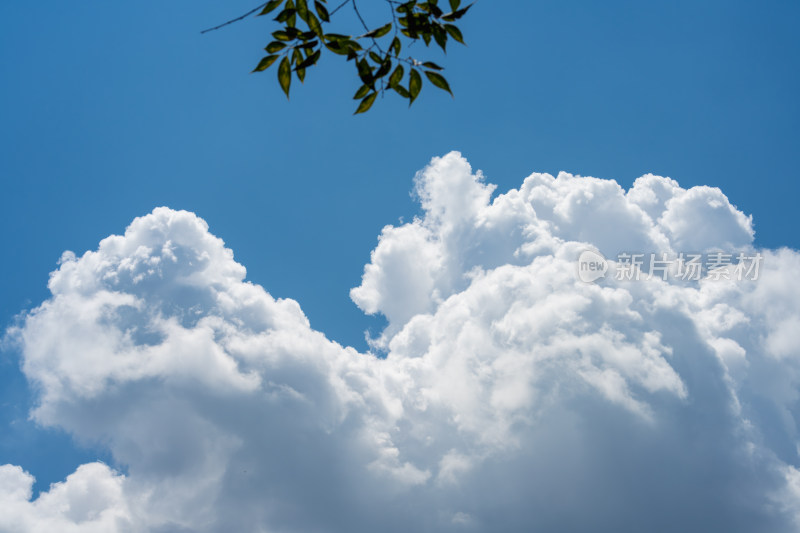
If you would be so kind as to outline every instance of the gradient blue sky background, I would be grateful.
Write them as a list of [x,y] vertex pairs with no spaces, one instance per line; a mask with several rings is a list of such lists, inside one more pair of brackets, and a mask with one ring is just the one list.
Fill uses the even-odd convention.
[[[481,1],[462,22],[468,48],[453,45],[444,63],[456,99],[428,86],[411,110],[398,97],[379,101],[367,115],[351,116],[356,82],[352,67],[335,56],[310,72],[304,86],[295,85],[290,103],[281,94],[272,72],[250,75],[272,28],[268,19],[251,19],[203,36],[199,31],[250,9],[256,2],[182,1],[125,3],[89,1],[0,3],[0,250],[0,323],[5,327],[47,297],[47,279],[64,249],[80,254],[159,205],[190,210],[203,217],[248,269],[248,277],[276,296],[299,300],[313,327],[339,342],[364,349],[364,329],[379,330],[382,320],[364,316],[349,299],[348,290],[357,284],[382,226],[417,213],[410,195],[412,176],[434,156],[458,149],[503,192],[533,171],[568,172],[618,180],[625,188],[645,172],[671,176],[684,187],[700,184],[720,186],[737,207],[754,216],[757,246],[800,248],[796,220],[800,76],[797,2]],[[26,419],[32,396],[18,370],[17,354],[7,349],[0,360],[0,463],[20,464],[36,476],[39,490],[97,456],[54,431],[38,429]]]

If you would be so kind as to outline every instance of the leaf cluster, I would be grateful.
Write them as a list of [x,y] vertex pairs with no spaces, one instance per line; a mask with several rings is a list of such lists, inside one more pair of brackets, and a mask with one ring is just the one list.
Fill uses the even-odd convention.
[[[259,15],[276,14],[274,20],[282,26],[272,33],[272,41],[264,48],[267,53],[260,61],[253,72],[265,71],[277,62],[277,79],[288,99],[293,75],[302,83],[305,79],[307,70],[319,62],[325,52],[341,56],[354,64],[360,85],[353,98],[359,101],[355,114],[366,112],[371,108],[378,95],[391,91],[408,100],[410,106],[420,94],[423,84],[423,74],[431,84],[453,95],[449,84],[441,72],[444,68],[431,61],[421,61],[402,52],[419,40],[427,46],[436,45],[445,53],[449,38],[464,45],[463,34],[455,23],[466,14],[472,5],[461,6],[461,0],[448,0],[447,12],[439,6],[439,0],[418,1],[412,0],[404,2],[385,0],[391,11],[391,20],[372,29],[361,16],[356,0],[346,0],[330,12],[325,0],[271,0],[264,5]],[[347,4],[351,5],[365,32],[356,36],[327,31],[335,14]]]

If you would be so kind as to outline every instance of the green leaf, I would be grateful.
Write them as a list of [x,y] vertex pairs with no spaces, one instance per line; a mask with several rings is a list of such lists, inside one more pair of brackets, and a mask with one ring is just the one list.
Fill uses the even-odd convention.
[[394,71],[389,78],[388,83],[389,87],[394,87],[399,84],[402,79],[404,75],[404,68],[402,65],[398,65]]
[[274,20],[278,22],[283,23],[287,22],[291,17],[295,15],[296,11],[294,8],[288,8],[281,11]]
[[450,8],[451,6],[451,11],[455,11],[459,9],[458,8],[460,4],[460,0],[449,0]]
[[416,0],[411,0],[397,7],[396,10],[399,13],[410,13],[413,9],[416,4]]
[[300,17],[304,21],[308,22],[308,16],[309,12],[306,0],[295,0],[297,7],[297,13]]
[[379,38],[384,36],[390,32],[392,28],[392,23],[387,23],[387,24],[377,30],[377,31],[373,37],[375,38]]
[[432,29],[434,38],[442,50],[446,52],[447,33],[444,28],[438,25],[434,25]]
[[258,72],[266,70],[270,66],[278,59],[279,55],[269,55],[261,59],[261,60],[257,66],[252,72]]
[[368,63],[365,59],[360,59],[357,63],[358,72],[359,76],[363,83],[370,86],[374,86],[374,79],[372,75],[372,69]]
[[397,85],[392,87],[399,95],[405,98],[410,98],[410,94],[406,88],[401,85]]
[[265,49],[268,53],[272,54],[279,51],[283,49],[287,46],[285,43],[278,41],[274,41],[269,43]]
[[290,61],[287,55],[282,60],[279,66],[278,71],[278,77],[279,83],[282,89],[285,93],[288,100],[291,81],[291,70]]
[[295,39],[302,36],[304,32],[302,32],[295,27],[287,27],[285,28],[285,32],[289,37],[291,39]]
[[418,71],[412,68],[410,72],[409,86],[410,104],[416,99],[419,94],[421,90],[422,84],[422,79]]
[[350,39],[350,36],[339,34],[331,33],[329,33],[324,35],[324,39],[330,41],[340,41],[345,40],[345,41]]
[[[296,24],[296,12],[286,21],[287,29],[293,29]],[[285,8],[296,8],[295,4],[293,0],[286,0]]]
[[309,27],[317,36],[321,37],[324,35],[323,30],[319,21],[313,13],[308,12],[308,17],[307,22]]
[[325,22],[330,22],[330,16],[328,11],[325,7],[319,0],[315,0],[315,8],[319,18]]
[[283,0],[270,0],[264,8],[259,14],[259,16],[264,15],[265,15],[271,12],[283,3]]
[[353,99],[359,99],[363,98],[370,92],[370,88],[369,86],[365,84],[360,87],[353,97]]
[[370,31],[363,35],[362,37],[368,38],[372,38],[376,39],[382,37],[390,32],[392,28],[392,23],[390,22],[383,26],[376,29]]
[[272,35],[276,40],[283,41],[288,41],[292,40],[292,37],[286,32],[288,31],[279,30],[274,32],[273,31]]
[[453,96],[453,94],[446,79],[441,75],[435,72],[431,71],[425,71],[426,77],[437,87],[448,92]]
[[401,52],[402,47],[401,42],[399,38],[395,36],[393,39],[391,44],[389,48],[390,52],[394,53],[395,57],[398,57]]
[[297,70],[305,69],[315,64],[319,59],[321,55],[321,50],[318,50],[306,58],[301,62],[299,64],[296,68]]
[[364,112],[368,111],[374,102],[377,96],[377,92],[373,92],[367,96],[362,100],[354,114],[364,113]]
[[348,48],[337,41],[325,42],[326,48],[335,53],[341,55],[348,55],[350,49]]
[[388,74],[392,66],[392,62],[389,60],[383,62],[377,71],[374,75],[375,79],[378,79]]
[[474,5],[474,2],[464,8],[456,10],[450,13],[442,15],[442,19],[451,22],[457,20],[464,16],[469,9]]
[[305,78],[306,70],[307,69],[301,68],[303,69],[297,68],[299,69],[295,69],[296,74],[301,83],[303,83]]
[[427,61],[422,64],[425,68],[426,68],[440,71],[444,69],[440,66],[433,62]]
[[450,36],[455,40],[461,44],[465,44],[464,39],[463,41],[463,36],[460,30],[457,26],[450,24],[445,24],[445,29]]

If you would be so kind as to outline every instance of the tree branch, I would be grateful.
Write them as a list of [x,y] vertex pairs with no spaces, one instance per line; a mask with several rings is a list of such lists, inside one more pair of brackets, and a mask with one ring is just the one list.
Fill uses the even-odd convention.
[[351,1],[352,0],[345,0],[328,14],[331,16],[341,9],[345,5]]
[[269,2],[264,2],[250,11],[236,18],[230,20],[224,23],[214,27],[203,30],[200,33],[202,34],[219,29],[226,26],[239,21],[249,16],[265,6]]
[[365,31],[369,32],[370,30],[365,21],[361,15],[359,11],[355,0],[352,0],[353,8]]

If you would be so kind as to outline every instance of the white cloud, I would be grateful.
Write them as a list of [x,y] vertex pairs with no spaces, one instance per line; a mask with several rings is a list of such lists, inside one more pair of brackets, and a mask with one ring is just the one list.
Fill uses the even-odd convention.
[[0,531],[65,532],[91,532],[128,531],[131,523],[128,503],[124,500],[122,486],[125,481],[124,477],[114,472],[102,463],[83,464],[62,483],[53,484],[48,492],[42,494],[34,502],[30,501],[34,478],[19,467],[8,465],[0,465]]
[[645,175],[627,193],[613,181],[533,173],[519,188],[492,198],[494,190],[457,152],[434,160],[414,180],[424,214],[410,223],[384,229],[352,299],[367,313],[383,313],[390,323],[375,344],[385,350],[385,358],[342,347],[311,328],[296,301],[277,299],[245,280],[245,270],[196,215],[159,208],[79,258],[67,252],[49,282],[52,296],[10,333],[23,351],[24,371],[40,395],[33,415],[41,424],[63,427],[79,440],[105,445],[124,476],[99,463],[87,465],[31,502],[31,477],[16,466],[0,466],[0,531],[440,531],[474,529],[500,531],[793,531],[799,513],[797,412],[800,352],[791,335],[800,320],[800,255],[790,250],[766,251],[759,281],[678,282],[660,281],[582,283],[576,276],[574,259],[590,245],[611,257],[619,251],[670,252],[716,248],[752,251],[752,223],[716,188],[683,189],[673,180]]
[[676,248],[687,251],[703,251],[711,249],[721,249],[727,251],[736,251],[750,244],[753,239],[752,218],[745,215],[730,204],[726,196],[717,188],[698,186],[686,191],[676,189],[674,196],[666,202],[666,208],[659,220]]

